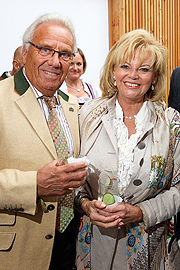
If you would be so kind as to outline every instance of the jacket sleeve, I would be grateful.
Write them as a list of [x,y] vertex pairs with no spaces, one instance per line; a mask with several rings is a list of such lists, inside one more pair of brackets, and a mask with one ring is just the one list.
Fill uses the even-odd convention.
[[180,133],[179,129],[180,125],[180,114],[175,110],[171,108],[168,108],[167,111],[168,118],[172,120],[169,121],[171,132],[171,137],[173,141],[175,141],[173,152],[173,164],[171,184],[171,188],[168,190],[164,190],[154,198],[149,199],[137,204],[141,209],[143,213],[143,223],[141,224],[145,229],[149,227],[157,224],[169,219],[180,211]]
[[[178,212],[180,211],[180,194],[178,190],[177,186],[175,186],[170,188],[170,190],[167,190],[160,194],[154,198],[145,201],[137,204],[141,209],[143,213],[143,221],[140,225],[145,229],[169,219]],[[179,186],[180,184],[176,184]]]
[[25,213],[29,214],[34,215],[36,211],[37,193],[37,172],[35,171],[23,171],[12,169],[3,169],[1,170],[0,171],[0,209],[10,211]]

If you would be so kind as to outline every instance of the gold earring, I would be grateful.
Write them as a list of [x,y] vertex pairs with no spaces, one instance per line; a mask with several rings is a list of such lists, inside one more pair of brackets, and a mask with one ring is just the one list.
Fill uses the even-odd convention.
[[154,90],[154,86],[155,82],[153,79],[151,86],[151,90],[153,91]]
[[114,74],[114,84],[116,87],[116,76]]

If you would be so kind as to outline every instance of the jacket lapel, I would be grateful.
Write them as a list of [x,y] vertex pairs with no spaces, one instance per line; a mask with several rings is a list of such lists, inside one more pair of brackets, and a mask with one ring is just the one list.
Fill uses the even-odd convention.
[[[86,155],[93,145],[97,138],[100,132],[103,128],[105,129],[105,133],[108,137],[107,139],[111,141],[112,145],[112,151],[118,152],[117,151],[116,131],[113,124],[113,120],[115,117],[115,97],[114,97],[106,102],[104,102],[102,106],[97,107],[97,112],[93,113],[95,114],[99,114],[99,118],[98,116],[95,120],[94,119],[89,129],[86,134],[86,127],[85,130],[83,128],[83,132],[82,136],[87,136],[82,140],[87,142],[85,143],[87,144],[81,145],[81,149],[84,154]],[[87,125],[87,127],[89,123],[88,121]],[[91,121],[91,118],[88,120]]]
[[57,159],[56,151],[46,122],[45,117],[44,117],[39,104],[31,88],[25,78],[23,74],[21,69],[16,73],[14,77],[15,85],[15,92],[19,95],[15,101],[17,105],[30,123],[32,127],[37,134],[41,140],[51,153],[53,157],[53,158]]

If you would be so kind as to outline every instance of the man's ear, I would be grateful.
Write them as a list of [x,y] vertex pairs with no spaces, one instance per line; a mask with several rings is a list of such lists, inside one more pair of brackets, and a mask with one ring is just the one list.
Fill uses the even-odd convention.
[[17,60],[13,60],[13,64],[12,62],[13,66],[13,69],[16,73],[19,69],[19,62]]

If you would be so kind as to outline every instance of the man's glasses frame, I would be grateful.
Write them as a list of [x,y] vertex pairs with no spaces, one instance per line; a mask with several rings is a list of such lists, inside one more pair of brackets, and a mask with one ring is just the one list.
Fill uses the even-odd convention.
[[64,61],[66,62],[70,62],[74,58],[75,54],[70,52],[62,51],[58,51],[51,48],[46,47],[38,45],[36,45],[30,41],[28,43],[38,49],[39,49],[39,53],[44,57],[49,57],[49,58],[54,56],[55,53],[58,53],[59,59]]

